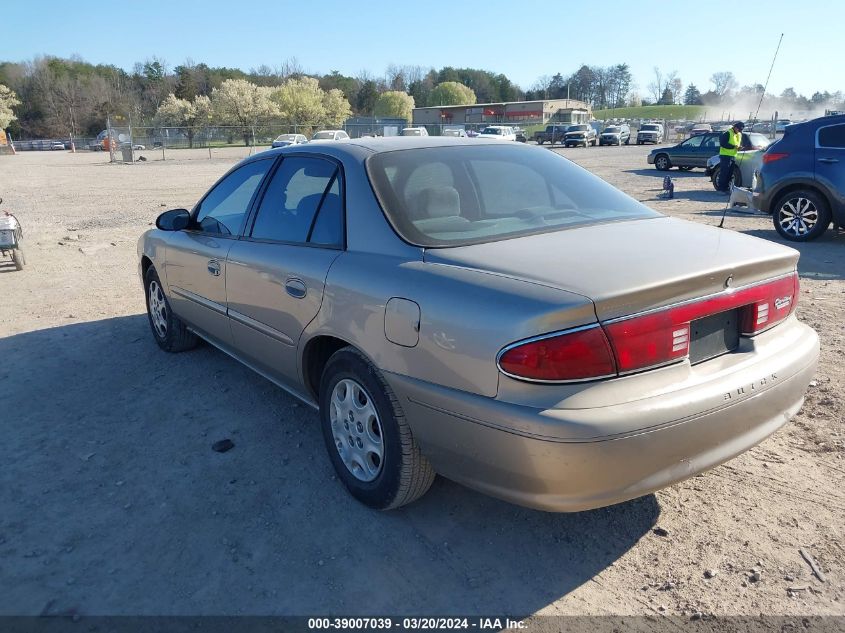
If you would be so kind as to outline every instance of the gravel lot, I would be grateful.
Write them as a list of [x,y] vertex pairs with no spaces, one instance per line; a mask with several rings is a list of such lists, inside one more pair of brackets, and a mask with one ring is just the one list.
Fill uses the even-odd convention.
[[[209,345],[179,356],[158,350],[148,329],[136,267],[135,240],[164,208],[189,207],[246,149],[172,152],[168,161],[149,151],[145,164],[108,165],[102,153],[35,152],[0,157],[0,195],[24,225],[28,266],[22,273],[0,262],[0,397],[4,462],[0,480],[0,615],[57,614],[418,614],[661,614],[672,615],[845,614],[845,476],[843,412],[845,408],[845,235],[829,234],[802,247],[800,318],[818,330],[822,341],[821,364],[801,415],[773,438],[728,464],[647,497],[605,509],[565,516],[517,508],[440,479],[422,500],[398,511],[378,514],[356,503],[333,477],[315,414]],[[675,172],[675,200],[657,200],[664,174],[645,164],[649,148],[632,146],[560,150],[567,156],[657,210],[697,222],[716,225],[725,203],[700,171]],[[769,217],[730,213],[725,227],[777,241]],[[809,551],[826,575],[826,583],[816,579],[798,549]],[[211,451],[211,443],[229,436],[236,447],[223,455]]]

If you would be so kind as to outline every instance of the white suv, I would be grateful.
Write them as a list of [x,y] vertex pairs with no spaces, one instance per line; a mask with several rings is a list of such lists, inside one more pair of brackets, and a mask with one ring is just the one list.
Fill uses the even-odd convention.
[[495,138],[501,140],[512,141],[516,141],[516,134],[512,126],[492,125],[486,127],[479,133],[478,138]]

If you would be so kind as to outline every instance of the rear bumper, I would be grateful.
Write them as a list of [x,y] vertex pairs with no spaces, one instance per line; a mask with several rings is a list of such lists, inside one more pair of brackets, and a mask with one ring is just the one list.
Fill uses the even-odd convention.
[[[664,368],[688,377],[675,383],[675,388],[642,391],[647,396],[603,406],[533,407],[472,395],[396,375],[385,376],[399,396],[422,450],[440,474],[480,491],[523,506],[552,511],[579,511],[608,505],[639,497],[694,475],[730,459],[759,443],[793,417],[802,405],[806,388],[815,372],[819,349],[817,334],[794,318],[764,335],[768,353],[749,352],[727,360],[723,357],[694,367]],[[606,393],[617,384],[623,393],[637,393],[637,381],[655,379],[645,374],[596,383]],[[574,404],[590,404],[590,396]]]

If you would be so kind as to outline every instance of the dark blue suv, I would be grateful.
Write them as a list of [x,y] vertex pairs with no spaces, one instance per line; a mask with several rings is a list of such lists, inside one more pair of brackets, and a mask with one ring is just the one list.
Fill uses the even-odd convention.
[[802,123],[787,126],[782,139],[769,146],[765,153],[753,197],[753,207],[772,214],[775,228],[780,235],[790,241],[808,241],[819,237],[831,225],[845,228],[845,115],[827,116]]

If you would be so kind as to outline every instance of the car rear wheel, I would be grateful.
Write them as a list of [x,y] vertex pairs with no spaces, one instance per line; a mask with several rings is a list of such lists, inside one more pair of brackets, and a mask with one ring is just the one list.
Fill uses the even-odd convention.
[[669,158],[666,154],[660,154],[655,157],[654,164],[656,169],[662,171],[668,171],[671,167],[671,162]]
[[328,453],[336,472],[350,493],[361,502],[373,508],[383,510],[398,508],[415,500],[426,492],[434,480],[435,472],[421,452],[396,396],[379,371],[358,350],[346,346],[331,356],[322,374],[319,397],[321,425]]
[[543,139],[537,139],[537,144],[539,145],[543,145],[544,141]]
[[166,351],[174,353],[185,351],[196,347],[198,343],[198,337],[192,332],[188,330],[186,325],[172,311],[156,271],[154,267],[150,266],[145,275],[145,291],[149,323],[154,337],[160,348]]
[[[742,178],[740,169],[734,165],[732,172],[733,171],[729,184],[729,191],[731,185],[738,187],[742,187]],[[713,170],[711,174],[711,182],[714,188],[718,191],[719,189],[719,185],[720,165],[717,165]]]
[[815,239],[825,232],[831,221],[831,213],[827,203],[822,196],[812,190],[795,190],[781,196],[773,208],[773,220],[776,231],[787,240],[799,242],[810,241]]

